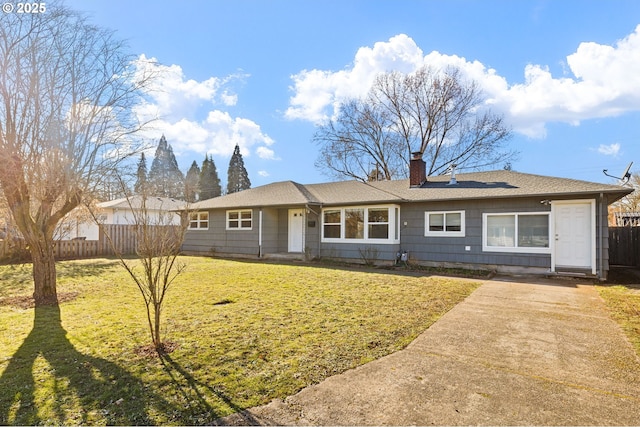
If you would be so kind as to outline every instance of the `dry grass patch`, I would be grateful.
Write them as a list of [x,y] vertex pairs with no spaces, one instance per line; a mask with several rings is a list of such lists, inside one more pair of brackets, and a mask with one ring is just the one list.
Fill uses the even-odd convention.
[[618,268],[611,271],[608,284],[597,286],[597,289],[607,305],[614,319],[618,322],[633,345],[638,355],[640,356],[640,284],[639,277],[630,269]]
[[[164,314],[164,337],[176,347],[161,359],[141,355],[139,349],[150,341],[142,301],[134,284],[112,259],[60,263],[59,292],[76,294],[76,298],[62,304],[59,311],[40,311],[8,305],[0,306],[0,329],[8,331],[0,336],[0,389],[9,391],[0,394],[0,424],[206,424],[218,417],[293,394],[308,385],[403,348],[479,285],[471,280],[435,278],[376,271],[244,262],[186,256],[187,270],[169,291]],[[0,298],[18,298],[32,293],[31,284],[22,277],[24,268],[0,266]]]

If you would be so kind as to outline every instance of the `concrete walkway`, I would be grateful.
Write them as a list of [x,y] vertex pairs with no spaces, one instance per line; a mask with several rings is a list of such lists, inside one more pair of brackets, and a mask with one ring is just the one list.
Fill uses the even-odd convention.
[[279,400],[220,420],[224,424],[332,425],[640,425],[640,361],[620,329],[610,318],[602,301],[593,286],[572,281],[536,280],[535,284],[494,280],[485,283],[463,302],[450,311],[405,349],[307,388],[283,401]]

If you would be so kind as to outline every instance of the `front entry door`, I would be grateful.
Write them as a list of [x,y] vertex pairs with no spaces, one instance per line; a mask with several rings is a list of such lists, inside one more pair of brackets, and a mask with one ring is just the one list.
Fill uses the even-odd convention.
[[304,234],[304,209],[289,209],[288,234],[288,251],[298,253],[303,252]]
[[595,240],[595,234],[592,204],[591,202],[559,202],[554,204],[555,230],[555,267],[580,268],[585,268],[594,269],[593,260],[593,248]]

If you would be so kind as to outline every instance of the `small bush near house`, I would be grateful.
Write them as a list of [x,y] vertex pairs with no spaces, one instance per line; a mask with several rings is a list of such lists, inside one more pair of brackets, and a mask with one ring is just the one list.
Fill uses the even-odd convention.
[[480,285],[470,280],[410,276],[386,271],[246,262],[183,256],[187,268],[174,285],[165,306],[164,334],[173,344],[172,352],[161,357],[140,350],[149,342],[145,310],[134,284],[114,259],[102,259],[62,262],[58,264],[59,293],[65,296],[59,307],[34,308],[28,303],[32,290],[30,265],[0,266],[0,397],[0,424],[32,425],[37,424],[93,425],[116,424],[207,424],[222,416],[290,395],[309,385],[402,348]]

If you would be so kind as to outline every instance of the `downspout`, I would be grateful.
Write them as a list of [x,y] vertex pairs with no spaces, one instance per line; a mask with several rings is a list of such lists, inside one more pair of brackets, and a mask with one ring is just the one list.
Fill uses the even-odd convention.
[[606,280],[604,273],[604,266],[603,253],[604,253],[603,246],[603,242],[604,237],[603,234],[603,213],[604,197],[602,191],[600,194],[599,219],[599,245],[599,280]]
[[261,208],[259,211],[259,237],[258,235],[259,239],[258,245],[259,244],[258,258],[262,258],[263,254],[262,249],[262,235],[263,215],[263,211]]

